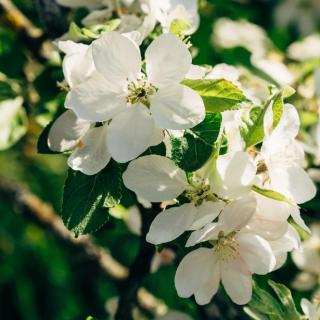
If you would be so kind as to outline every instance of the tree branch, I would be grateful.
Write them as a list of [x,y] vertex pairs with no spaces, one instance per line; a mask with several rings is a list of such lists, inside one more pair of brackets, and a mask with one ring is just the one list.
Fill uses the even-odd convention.
[[[93,239],[89,236],[83,236],[76,239],[69,230],[64,225],[61,219],[54,211],[52,207],[42,201],[37,197],[18,184],[0,177],[0,201],[8,201],[14,204],[17,211],[25,216],[38,225],[52,234],[65,246],[72,250],[76,255],[81,256],[83,262],[88,262],[93,264],[106,275],[119,283],[122,289],[122,281],[132,281],[132,276],[128,277],[129,273],[128,269],[115,260],[106,250],[93,243]],[[162,315],[168,308],[150,293],[141,287],[141,280],[136,278],[134,290],[134,297],[138,296],[138,305],[156,315]],[[154,251],[150,244],[142,251],[148,255],[148,260],[151,260]],[[137,264],[135,268],[143,268],[145,273],[149,271],[149,266],[147,267]],[[144,258],[140,256],[140,259]]]
[[142,219],[142,223],[140,243],[140,247],[139,252],[135,260],[130,269],[129,276],[123,283],[119,301],[118,309],[115,318],[117,320],[133,320],[132,312],[135,305],[137,301],[138,290],[142,285],[143,281],[150,271],[151,261],[154,255],[155,251],[155,246],[145,241],[145,239],[150,227],[151,223],[156,215],[161,210],[159,204],[154,204],[149,210],[140,205],[139,207],[141,214]]

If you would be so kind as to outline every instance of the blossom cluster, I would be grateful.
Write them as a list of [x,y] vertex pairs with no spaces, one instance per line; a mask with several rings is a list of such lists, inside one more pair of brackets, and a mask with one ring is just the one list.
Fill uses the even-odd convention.
[[[305,170],[304,146],[297,139],[301,120],[295,106],[283,102],[289,89],[283,87],[291,83],[291,79],[280,79],[278,87],[267,97],[261,95],[248,83],[242,82],[241,70],[225,64],[210,67],[193,65],[188,36],[197,28],[198,20],[196,1],[116,1],[121,8],[115,7],[112,1],[90,1],[90,13],[83,22],[88,25],[111,19],[114,9],[128,12],[121,16],[121,23],[113,30],[104,32],[90,44],[77,43],[71,40],[61,40],[57,45],[64,54],[63,71],[68,92],[65,103],[66,110],[51,126],[48,136],[48,146],[54,151],[71,153],[67,161],[70,168],[88,175],[97,175],[112,159],[121,164],[128,163],[122,176],[125,187],[134,192],[141,202],[162,203],[163,210],[159,212],[150,227],[146,240],[156,246],[175,241],[183,241],[186,253],[176,270],[175,285],[179,296],[187,298],[193,295],[198,305],[208,304],[219,289],[220,282],[234,303],[242,305],[248,303],[252,296],[252,274],[264,275],[278,269],[285,263],[289,251],[300,249],[300,237],[295,227],[311,232],[300,214],[299,205],[312,199],[316,193],[315,185]],[[204,124],[207,116],[213,111],[221,120],[217,130],[210,122],[206,124],[206,135],[218,131],[211,153],[203,164],[194,170],[186,170],[175,157],[174,141],[188,133],[191,137],[197,134],[193,129]],[[172,23],[184,20],[185,25],[178,34],[171,31]],[[58,0],[66,6],[87,5],[86,1]],[[267,65],[260,51],[253,59],[262,69]],[[246,133],[258,127],[254,143],[248,143]],[[165,145],[165,155],[147,151],[161,144]],[[152,42],[145,48],[149,36],[156,26],[162,27],[160,34],[154,33]],[[264,104],[258,118],[251,116],[259,104]],[[196,149],[190,161],[196,161],[200,151]],[[234,28],[221,20],[220,28]],[[216,41],[226,45],[226,41],[215,34]],[[261,43],[268,43],[264,34],[260,34]],[[246,40],[247,47],[252,51],[252,44]],[[241,97],[241,102],[228,106]],[[186,139],[184,148],[191,149]]]

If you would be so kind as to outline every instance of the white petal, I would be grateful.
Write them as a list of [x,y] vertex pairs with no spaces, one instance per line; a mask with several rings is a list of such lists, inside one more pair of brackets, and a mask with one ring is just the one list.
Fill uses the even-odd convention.
[[151,112],[155,120],[158,127],[165,129],[171,129],[175,130],[191,128],[203,121],[205,116],[205,108],[202,99],[196,92],[185,86],[179,84],[175,84],[168,87],[159,89],[157,93],[150,97],[151,108]]
[[304,298],[301,301],[301,307],[304,313],[307,317],[308,320],[317,320],[319,315],[317,311],[317,310],[316,306],[311,303],[311,302]]
[[75,148],[79,141],[86,133],[89,129],[91,124],[87,121],[79,119],[72,110],[68,110],[58,117],[50,129],[48,136],[48,145],[50,149],[54,151],[63,152]]
[[187,298],[194,294],[198,303],[203,304],[209,303],[212,298],[218,290],[220,277],[217,260],[212,249],[204,248],[200,248],[191,252],[184,257],[177,269],[175,277],[175,286],[180,297]]
[[91,121],[98,122],[109,120],[124,109],[126,105],[126,98],[124,94],[119,93],[109,90],[110,86],[108,82],[100,75],[98,73],[94,73],[88,80],[74,87],[67,96],[66,107],[72,109],[80,118]]
[[288,224],[287,219],[289,218],[292,206],[282,201],[278,201],[256,194],[257,204],[257,210],[251,221],[249,223],[247,227],[248,229],[257,234],[268,240],[275,240],[280,238],[287,232],[288,228]]
[[273,130],[272,135],[278,137],[276,138],[281,140],[284,139],[288,139],[295,138],[297,135],[299,131],[300,125],[300,121],[299,116],[297,110],[293,105],[289,104],[285,104],[284,107],[283,113],[280,121],[276,128]]
[[96,68],[107,79],[112,83],[113,82],[121,84],[126,84],[127,79],[132,80],[136,79],[137,75],[141,70],[141,57],[139,48],[131,40],[117,32],[112,31],[104,33],[98,40],[93,42],[93,57]]
[[272,271],[275,266],[276,262],[274,255],[270,246],[268,242],[262,238],[256,235],[252,234],[240,234],[237,239],[237,241],[239,244],[239,250],[241,258],[243,258],[252,274],[253,273],[262,275]]
[[118,162],[123,163],[134,159],[145,151],[149,147],[151,146],[152,140],[151,142],[155,129],[155,124],[147,109],[143,106],[137,105],[129,108],[115,117],[111,122],[108,128],[108,146],[113,159],[114,159]]
[[301,216],[299,208],[293,207],[292,207],[291,211],[291,215],[294,221],[303,229],[307,232],[311,234],[311,230],[309,228],[305,223]]
[[160,36],[150,44],[146,51],[145,57],[146,59],[146,69],[149,81],[158,88],[167,86],[171,84],[175,84],[180,82],[184,79],[190,68],[192,59],[190,53],[186,44],[181,41],[178,37],[173,34],[168,33]]
[[194,205],[189,203],[190,204],[184,204],[179,207],[175,207],[165,210],[158,214],[151,224],[150,229],[146,237],[147,241],[156,245],[167,242],[169,242],[177,238],[182,234],[189,228],[193,221],[196,214],[196,209]]
[[106,141],[106,126],[101,126],[103,127],[92,128],[85,136],[81,141],[82,145],[74,151],[71,155],[68,160],[68,165],[74,170],[78,170],[85,174],[89,175],[93,175],[97,173],[103,169],[107,165],[111,158],[110,154],[108,151]]
[[299,204],[311,200],[316,194],[316,188],[310,177],[308,175],[300,166],[294,164],[288,167],[280,166],[269,166],[268,168],[271,181],[272,188],[277,191],[287,196]]
[[241,305],[248,303],[251,299],[252,293],[252,280],[250,271],[247,268],[244,262],[239,258],[229,263],[225,263],[221,265],[221,277],[222,283],[227,293],[234,303]]
[[223,224],[219,223],[209,223],[203,228],[199,230],[193,231],[187,241],[186,246],[187,247],[193,246],[201,242],[204,242],[210,240],[216,240],[220,231],[224,231],[223,226]]
[[238,151],[239,152],[230,153],[223,155],[219,156],[216,162],[216,166],[217,170],[211,175],[210,181],[212,191],[222,197],[231,198],[236,198],[242,196],[244,196],[248,194],[254,182],[256,174],[256,167],[253,161],[250,157],[246,152]]
[[63,60],[63,71],[65,79],[71,88],[87,80],[95,70],[93,62],[91,47],[87,45],[82,44],[78,44],[71,41],[65,41],[63,42],[59,42],[59,48],[64,50],[67,54]]
[[206,201],[196,208],[197,212],[194,220],[192,224],[189,228],[189,230],[196,230],[201,228],[212,221],[217,218],[221,211],[224,206],[224,202],[216,202]]
[[244,226],[248,224],[255,212],[257,203],[256,204],[256,199],[252,196],[247,196],[249,197],[242,198],[231,203],[226,206],[225,207],[219,217],[219,223],[223,224],[226,232],[227,233],[238,230],[241,230]]
[[185,77],[187,79],[201,79],[205,77],[206,72],[207,68],[192,64],[188,72]]
[[185,190],[188,184],[184,171],[177,167],[173,161],[164,157],[156,155],[151,155],[149,156],[145,156],[131,162],[123,175],[123,180],[126,187],[133,191],[139,196],[146,200],[154,202],[159,202],[176,198]]
[[150,145],[152,146],[156,146],[158,145],[164,140],[165,136],[164,130],[159,128],[155,127],[151,138]]

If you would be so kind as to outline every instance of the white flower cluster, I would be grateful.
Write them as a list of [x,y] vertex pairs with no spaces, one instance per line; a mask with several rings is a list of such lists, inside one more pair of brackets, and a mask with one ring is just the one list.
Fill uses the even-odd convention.
[[[54,151],[72,151],[67,163],[71,168],[92,176],[105,168],[111,158],[120,163],[130,162],[123,176],[123,183],[140,198],[152,202],[171,203],[153,220],[146,240],[156,245],[170,242],[184,234],[188,236],[185,246],[192,249],[182,260],[176,272],[175,283],[179,297],[189,297],[194,295],[198,304],[208,304],[217,291],[221,281],[227,293],[236,304],[247,304],[252,297],[252,274],[264,275],[279,268],[285,263],[287,253],[300,247],[300,236],[289,222],[290,216],[303,230],[310,231],[301,217],[298,205],[312,199],[317,190],[304,169],[304,150],[296,140],[300,125],[298,113],[293,105],[285,103],[281,118],[275,127],[273,103],[268,106],[263,119],[263,142],[260,148],[246,148],[240,133],[243,113],[247,110],[222,112],[223,120],[218,141],[225,137],[228,141],[228,149],[213,155],[201,169],[187,173],[176,165],[168,151],[166,157],[153,154],[141,156],[147,149],[164,141],[169,144],[168,133],[190,129],[201,123],[205,117],[205,105],[199,94],[182,83],[183,79],[228,79],[240,88],[237,73],[232,67],[221,65],[207,74],[199,67],[192,65],[192,58],[187,44],[177,36],[168,31],[168,26],[181,12],[191,19],[194,28],[198,24],[194,1],[139,1],[140,5],[148,3],[149,13],[162,25],[163,33],[150,43],[142,58],[138,41],[130,34],[120,31],[105,32],[88,46],[70,41],[60,42],[59,47],[65,54],[63,70],[69,89],[65,105],[68,110],[60,116],[50,129],[48,140],[49,146]],[[90,2],[90,9],[103,8],[111,2],[99,1]],[[59,1],[67,6],[86,5],[86,1]],[[121,1],[122,5],[132,7],[136,1]],[[242,89],[249,96],[247,88]]]

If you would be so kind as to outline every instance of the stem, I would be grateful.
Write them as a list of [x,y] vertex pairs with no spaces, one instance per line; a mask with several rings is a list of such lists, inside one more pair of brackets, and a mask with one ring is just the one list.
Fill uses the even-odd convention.
[[149,210],[140,205],[139,208],[141,213],[142,219],[141,237],[140,244],[140,249],[136,258],[129,271],[129,276],[122,286],[120,296],[118,309],[115,318],[117,320],[133,320],[132,312],[135,305],[136,306],[138,289],[141,287],[143,282],[145,278],[149,273],[152,259],[154,255],[155,251],[155,246],[146,242],[145,238],[147,233],[154,218],[160,210],[160,204],[154,204]]

